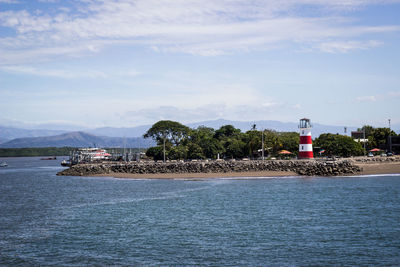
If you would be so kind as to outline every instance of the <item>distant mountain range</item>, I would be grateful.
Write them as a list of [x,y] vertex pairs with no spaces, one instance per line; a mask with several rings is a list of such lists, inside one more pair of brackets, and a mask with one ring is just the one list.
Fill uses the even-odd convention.
[[[278,131],[298,131],[298,123],[290,122],[283,122],[270,120],[254,121],[233,121],[221,119],[216,120],[204,121],[201,122],[191,123],[184,124],[191,128],[196,128],[199,126],[205,126],[217,129],[224,125],[228,125],[229,124],[235,127],[240,129],[244,132],[250,130],[255,123],[257,129],[270,129]],[[99,135],[117,137],[138,137],[143,135],[152,125],[141,125],[143,126],[131,127],[121,127],[123,128],[108,127],[98,128],[84,131],[95,135]],[[316,137],[323,133],[335,133],[344,134],[344,126],[333,126],[314,123],[313,126],[313,136]],[[350,135],[350,132],[356,130],[356,127],[347,127],[347,134]]]
[[7,148],[18,148],[41,147],[66,147],[64,146],[73,147],[111,147],[115,148],[119,147],[134,148],[140,147],[143,148],[147,148],[155,144],[153,140],[149,139],[145,139],[141,137],[127,138],[115,137],[97,136],[83,132],[72,132],[59,135],[38,137],[17,138],[7,142],[0,144],[0,147]]
[[19,128],[9,127],[0,126],[0,144],[13,139],[18,138],[32,137],[49,136],[60,134],[68,132],[69,131],[63,130],[58,130],[36,129],[23,129]]
[[[95,145],[105,147],[147,147],[154,144],[153,140],[141,138],[143,135],[152,125],[142,125],[134,127],[106,127],[91,129],[84,129],[84,132],[80,131],[72,132],[68,130],[25,129],[0,126],[0,147],[46,147],[53,146],[57,147],[68,146],[73,146],[82,147],[89,146],[93,147]],[[283,122],[271,120],[253,121],[234,121],[220,119],[186,124],[188,127],[195,128],[199,126],[205,126],[217,129],[224,125],[230,124],[244,132],[251,129],[254,124],[258,130],[265,129],[270,129],[278,131],[298,131],[298,123],[290,122]],[[317,137],[322,133],[335,133],[344,134],[344,126],[335,126],[313,123],[312,136]],[[358,128],[355,127],[347,127],[347,135]]]

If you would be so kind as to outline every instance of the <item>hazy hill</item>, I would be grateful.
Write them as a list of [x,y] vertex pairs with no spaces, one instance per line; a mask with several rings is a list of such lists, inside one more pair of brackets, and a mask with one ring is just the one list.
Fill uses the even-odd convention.
[[146,148],[151,146],[155,143],[150,139],[136,138],[123,138],[115,137],[97,136],[83,132],[72,132],[63,134],[52,136],[35,137],[21,138],[14,139],[5,143],[1,144],[0,143],[0,147],[7,148],[18,148],[41,147],[62,147],[66,146],[71,147],[139,147]]
[[31,137],[50,136],[60,134],[67,132],[68,131],[62,130],[58,130],[36,129],[23,129],[19,128],[9,127],[0,126],[0,143],[2,143],[16,138]]
[[[219,120],[214,120],[191,123],[184,124],[189,127],[193,128],[197,128],[199,126],[205,126],[217,129],[224,125],[228,125],[229,124],[235,127],[240,129],[244,132],[251,129],[252,125],[255,124],[258,130],[265,129],[272,129],[278,131],[298,131],[298,123],[290,122],[283,122],[271,120],[253,121],[233,121],[221,119],[217,119]],[[101,135],[117,137],[138,137],[143,135],[152,125],[141,125],[143,126],[131,127],[127,127],[119,128],[109,127],[99,128],[86,131],[96,135]],[[318,137],[322,133],[335,133],[344,134],[344,126],[333,126],[313,123],[313,129],[312,131],[313,137]],[[356,127],[347,127],[347,134],[350,135],[351,130],[356,130]]]
[[94,129],[86,130],[85,131],[85,132],[100,136],[121,137],[142,137],[143,135],[152,125],[140,125],[142,126],[130,127],[103,127]]
[[[271,120],[251,121],[235,121],[220,119],[216,120],[212,120],[193,123],[183,123],[192,128],[196,128],[201,125],[217,129],[224,125],[230,124],[240,129],[244,132],[250,129],[254,123],[258,130],[265,129],[272,129],[278,131],[298,131],[298,122],[283,122]],[[152,126],[150,125],[140,125],[142,126],[130,127],[100,127],[102,128],[80,130],[98,137],[101,136],[128,138],[137,137],[142,137],[145,132]],[[15,138],[51,136],[69,132],[68,130],[57,130],[35,129],[24,129],[0,126],[0,144]],[[313,138],[317,137],[322,133],[335,133],[344,134],[344,126],[338,126],[326,125],[312,122],[313,126],[312,133]],[[357,127],[353,127],[347,126],[347,135],[350,135],[350,132],[357,129]],[[397,129],[396,133],[400,133],[400,125],[393,125],[393,129]]]

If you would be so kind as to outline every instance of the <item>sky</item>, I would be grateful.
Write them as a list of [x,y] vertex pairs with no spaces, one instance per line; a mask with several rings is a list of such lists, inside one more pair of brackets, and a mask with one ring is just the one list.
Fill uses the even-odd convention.
[[14,126],[41,125],[78,125],[88,128],[108,126],[129,127],[153,123],[163,119],[174,120],[185,123],[219,119],[246,121],[269,120],[295,122],[304,117],[310,118],[312,122],[333,125],[361,126],[367,124],[379,127],[387,127],[390,118],[392,125],[400,125],[400,0],[132,0],[0,0],[0,125]]

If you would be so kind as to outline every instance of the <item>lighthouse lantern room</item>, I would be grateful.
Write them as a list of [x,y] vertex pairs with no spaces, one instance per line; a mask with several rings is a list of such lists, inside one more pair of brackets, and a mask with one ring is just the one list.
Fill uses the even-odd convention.
[[312,159],[313,157],[313,151],[312,144],[311,131],[312,125],[311,127],[310,119],[304,118],[300,120],[299,128],[300,130],[300,134],[299,153],[298,158],[303,159]]

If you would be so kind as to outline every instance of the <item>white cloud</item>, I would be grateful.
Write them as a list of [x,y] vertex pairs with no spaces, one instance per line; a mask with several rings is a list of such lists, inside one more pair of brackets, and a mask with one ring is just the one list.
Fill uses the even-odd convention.
[[395,98],[400,97],[400,91],[391,91],[381,94],[366,96],[362,96],[356,97],[356,100],[359,102],[369,102],[386,101]]
[[42,76],[62,78],[66,79],[75,78],[80,78],[84,77],[89,78],[102,78],[106,77],[106,74],[102,72],[98,71],[92,71],[94,70],[83,72],[75,72],[63,70],[47,69],[40,69],[32,67],[18,66],[6,66],[0,68],[1,70],[13,73],[25,74],[38,76]]
[[376,102],[377,100],[377,96],[360,96],[355,98],[357,99],[356,100],[359,102]]
[[275,102],[265,102],[261,104],[262,107],[269,108],[279,106],[282,104]]
[[302,107],[302,105],[300,104],[296,104],[291,107],[294,109],[301,109]]
[[20,1],[16,0],[0,0],[0,3],[13,4],[17,4],[22,3]]
[[394,97],[395,98],[400,97],[400,91],[392,91],[388,93],[389,97]]
[[[365,26],[352,26],[351,21],[337,15],[338,10],[350,10],[372,4],[382,3],[386,4],[400,1],[348,0],[331,1],[313,0],[296,1],[292,0],[272,1],[253,0],[251,4],[243,0],[234,1],[228,0],[177,0],[97,1],[78,1],[79,11],[66,13],[61,9],[58,14],[52,15],[41,12],[37,15],[24,10],[0,12],[0,25],[14,29],[17,36],[0,37],[0,61],[4,64],[15,64],[26,59],[21,55],[28,54],[28,59],[44,57],[51,60],[55,55],[47,50],[58,51],[56,55],[79,55],[101,51],[103,47],[117,43],[129,45],[145,45],[156,51],[171,52],[180,52],[208,56],[212,56],[240,51],[263,50],[277,47],[284,42],[301,43],[312,48],[331,53],[373,48],[382,44],[379,40],[362,41],[353,39],[363,36],[399,31],[399,25]],[[295,11],[302,5],[313,6],[316,10],[312,17],[305,17]]]
[[127,76],[132,77],[140,75],[141,73],[135,70],[115,70],[111,71],[89,70],[74,70],[74,71],[59,69],[49,69],[32,67],[28,66],[23,66],[15,65],[13,66],[6,66],[0,67],[1,71],[18,74],[24,74],[36,76],[52,77],[59,78],[67,79],[82,78],[90,78],[94,79],[99,78],[108,78],[112,76]]
[[166,119],[180,121],[185,123],[222,118],[236,120],[261,120],[270,117],[276,109],[272,107],[266,107],[261,104],[259,105],[227,105],[220,103],[222,104],[212,104],[204,105],[192,108],[184,108],[173,106],[159,106],[152,108],[137,109],[137,110],[127,112],[121,116],[123,120],[137,123],[139,121],[142,123],[150,123],[158,120],[162,120]]
[[58,0],[38,0],[39,2],[46,3],[56,3],[60,1]]
[[377,47],[383,45],[383,42],[378,41],[374,40],[369,40],[371,41],[364,42],[358,41],[336,42],[325,42],[318,45],[318,47],[321,51],[331,53],[346,53],[353,50],[365,50],[371,48]]

